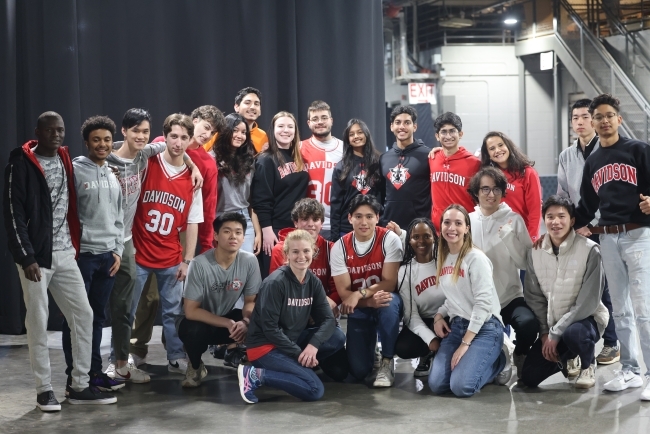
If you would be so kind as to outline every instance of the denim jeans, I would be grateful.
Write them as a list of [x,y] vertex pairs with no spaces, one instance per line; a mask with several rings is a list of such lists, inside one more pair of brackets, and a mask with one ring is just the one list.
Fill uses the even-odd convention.
[[[77,263],[83,279],[88,300],[93,312],[92,333],[92,347],[90,373],[98,373],[102,371],[101,345],[103,325],[106,319],[106,309],[115,280],[115,276],[110,276],[110,269],[116,261],[110,251],[102,254],[81,253],[78,257]],[[73,368],[73,359],[70,329],[67,321],[64,317],[62,329],[62,343],[66,364],[66,375],[71,375]]]
[[394,292],[389,306],[381,308],[356,308],[353,313],[348,316],[347,329],[347,349],[350,372],[357,380],[362,381],[370,374],[373,368],[375,357],[374,352],[378,333],[382,344],[382,357],[391,358],[395,355],[395,346],[399,333],[399,325],[402,314],[403,304],[401,297]]
[[244,208],[239,210],[235,211],[236,212],[243,215],[246,220],[246,229],[245,234],[244,241],[241,247],[241,250],[252,253],[254,253],[254,245],[255,233],[252,221],[250,217],[248,209]]
[[[650,268],[647,263],[650,256],[650,227],[644,227],[617,234],[606,234],[600,235],[600,241],[602,261],[608,283],[614,315],[616,331],[620,344],[622,370],[640,374],[639,356],[636,338],[638,332],[642,352],[646,365],[650,366]],[[650,375],[650,369],[645,372]]]
[[176,280],[176,275],[179,265],[163,269],[159,269],[144,267],[136,263],[136,282],[130,314],[130,322],[133,322],[140,298],[146,281],[151,273],[155,274],[157,280],[160,299],[162,306],[162,318],[163,332],[166,343],[167,357],[170,361],[186,357],[183,346],[175,326],[175,317],[181,313],[181,304],[183,292],[183,282]]
[[433,393],[439,395],[451,392],[458,397],[468,397],[472,396],[488,383],[492,381],[501,370],[505,367],[506,357],[502,350],[503,340],[503,326],[497,318],[493,316],[486,321],[472,341],[470,346],[452,372],[451,367],[451,362],[453,355],[460,346],[470,321],[460,317],[455,317],[450,324],[451,331],[447,337],[441,341],[439,350],[433,362],[428,382]]
[[[256,367],[263,370],[261,377],[262,384],[282,390],[304,401],[315,401],[321,399],[324,393],[324,385],[311,368],[304,367],[298,363],[297,359],[289,356],[275,349],[251,363]],[[343,348],[346,339],[341,330],[337,328],[328,341],[324,342],[320,347],[317,356],[319,362]],[[314,329],[305,329],[296,343],[302,348],[306,346],[314,332]]]

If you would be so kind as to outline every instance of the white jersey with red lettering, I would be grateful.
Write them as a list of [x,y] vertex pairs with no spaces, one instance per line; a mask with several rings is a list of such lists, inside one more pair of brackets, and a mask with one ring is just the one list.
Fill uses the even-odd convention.
[[[182,260],[182,247],[180,241],[180,232],[184,230],[187,224],[191,208],[194,215],[198,210],[198,206],[202,201],[193,190],[191,175],[185,166],[176,173],[163,159],[163,154],[158,154],[149,159],[147,172],[142,184],[140,197],[134,219],[133,230],[133,239],[136,252],[136,263],[142,266],[152,268],[168,268],[180,264]],[[193,207],[196,198],[199,202]],[[198,221],[188,221],[193,224]],[[202,205],[200,213],[202,218]]]
[[325,207],[325,219],[321,230],[330,231],[330,197],[332,177],[333,172],[336,165],[342,158],[343,154],[343,142],[333,136],[328,142],[323,142],[316,140],[313,136],[301,142],[301,154],[307,171],[309,175],[310,181],[307,193],[307,197],[313,198],[319,201]]

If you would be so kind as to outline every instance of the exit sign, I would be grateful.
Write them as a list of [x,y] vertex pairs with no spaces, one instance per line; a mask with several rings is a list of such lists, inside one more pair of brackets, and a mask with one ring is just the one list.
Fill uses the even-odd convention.
[[424,83],[410,82],[408,86],[409,104],[420,104],[425,103],[436,104],[435,87],[435,83]]

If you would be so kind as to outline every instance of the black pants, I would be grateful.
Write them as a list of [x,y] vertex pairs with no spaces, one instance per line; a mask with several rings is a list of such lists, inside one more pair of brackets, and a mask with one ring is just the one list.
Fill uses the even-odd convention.
[[560,341],[557,346],[557,351],[560,357],[559,363],[549,361],[544,358],[542,354],[542,342],[540,338],[533,344],[525,360],[521,377],[522,382],[529,387],[536,387],[543,381],[549,377],[562,370],[562,366],[566,366],[567,360],[580,356],[582,369],[588,368],[590,364],[594,363],[595,357],[594,353],[595,345],[600,338],[596,322],[592,316],[574,323],[567,328],[562,336]]
[[[411,359],[425,356],[430,352],[428,343],[425,343],[422,338],[410,330],[407,326],[403,326],[398,336],[395,346],[395,352],[397,356],[403,359]],[[433,318],[423,318],[423,322],[430,328],[433,329]]]
[[533,312],[526,303],[522,296],[513,300],[501,310],[500,314],[505,325],[511,325],[516,334],[516,344],[514,352],[519,355],[526,355],[537,338],[539,330],[539,323]]
[[[178,332],[180,340],[182,341],[189,359],[194,369],[198,369],[201,362],[201,356],[207,349],[209,345],[229,344],[234,342],[230,337],[229,328],[215,327],[202,322],[190,320],[184,318],[179,325]],[[239,309],[234,309],[223,317],[231,319],[237,322],[242,320],[242,311]]]

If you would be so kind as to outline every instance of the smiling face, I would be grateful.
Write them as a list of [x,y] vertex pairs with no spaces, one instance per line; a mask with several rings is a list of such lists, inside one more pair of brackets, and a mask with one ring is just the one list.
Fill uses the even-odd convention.
[[549,233],[551,240],[555,246],[559,246],[568,236],[575,221],[575,219],[571,217],[568,211],[564,206],[554,205],[548,208],[544,216],[544,219],[547,231]]
[[248,123],[252,124],[261,114],[261,103],[259,98],[254,92],[249,94],[245,95],[240,104],[235,104],[234,108],[236,113],[240,114]]
[[422,263],[430,262],[433,254],[432,249],[434,242],[434,236],[430,227],[424,223],[418,223],[412,229],[409,243],[415,254],[416,261]]
[[495,163],[499,167],[503,169],[507,169],[508,165],[508,160],[510,153],[507,146],[501,137],[497,136],[491,136],[486,141],[486,145],[487,151],[491,161]]
[[443,125],[438,133],[436,133],[436,138],[441,144],[441,145],[448,155],[450,155],[454,153],[458,150],[459,142],[463,135],[463,132],[458,130],[454,125],[450,124]]
[[179,157],[183,155],[189,144],[190,136],[186,128],[182,127],[178,125],[173,125],[169,134],[165,137],[167,146],[167,151],[171,157]]
[[354,124],[349,131],[348,139],[354,153],[361,156],[363,153],[363,147],[365,146],[367,138],[365,134],[359,124]]
[[316,111],[311,111],[309,114],[308,125],[314,136],[318,138],[324,138],[328,137],[331,133],[333,123],[333,119],[330,114],[329,110],[318,110]]
[[360,205],[353,213],[348,216],[349,221],[353,228],[355,237],[358,241],[366,241],[371,239],[374,233],[377,223],[378,225],[379,217],[371,207],[367,205]]
[[493,214],[499,207],[503,196],[503,192],[496,184],[494,180],[491,176],[482,176],[480,182],[480,186],[478,194],[478,200],[482,213],[487,216]]
[[90,160],[101,166],[107,157],[112,152],[113,140],[111,132],[105,129],[97,129],[90,132],[88,136],[88,140],[84,142],[88,149],[88,156]]
[[239,148],[245,143],[246,139],[246,126],[244,122],[242,122],[233,128],[231,144],[234,148]]
[[303,239],[299,239],[290,241],[287,254],[288,263],[293,271],[307,271],[312,261],[313,253],[313,248],[311,243]]
[[38,140],[38,148],[48,153],[56,153],[58,149],[63,143],[65,136],[65,130],[64,123],[61,117],[55,116],[50,116],[40,120],[35,130],[35,134]]
[[468,226],[464,215],[461,211],[451,208],[444,213],[441,228],[441,232],[442,236],[446,241],[449,247],[450,252],[454,253],[458,253],[463,243],[465,235],[469,232],[469,226]]
[[391,131],[395,136],[397,141],[403,143],[408,144],[413,141],[413,134],[417,129],[417,125],[413,122],[410,114],[406,113],[403,113],[396,116],[390,126]]
[[240,248],[244,240],[245,234],[241,223],[236,221],[225,221],[218,232],[214,234],[214,238],[218,245],[218,249],[223,250],[229,253],[234,253]]
[[595,108],[592,114],[592,124],[595,128],[596,131],[601,138],[608,138],[616,135],[619,127],[623,120],[622,118],[613,107],[607,104],[601,104]]
[[283,116],[278,118],[275,122],[274,127],[274,136],[276,140],[278,147],[285,149],[289,148],[295,136],[295,125],[294,121],[289,117]]
[[307,218],[299,218],[294,224],[297,229],[302,229],[307,231],[312,237],[314,241],[316,241],[321,230],[322,229],[323,221],[319,219],[314,219],[311,215]]
[[142,150],[149,140],[150,136],[150,126],[149,121],[144,120],[139,124],[132,127],[128,129],[122,128],[122,133],[124,137],[124,140],[129,149],[135,152]]

